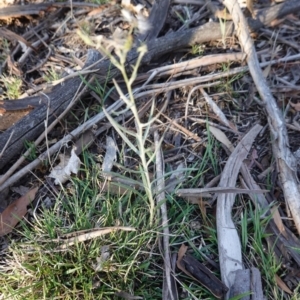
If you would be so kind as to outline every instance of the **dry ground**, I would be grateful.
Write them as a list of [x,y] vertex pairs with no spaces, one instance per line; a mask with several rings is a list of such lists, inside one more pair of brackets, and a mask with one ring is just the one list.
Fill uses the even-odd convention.
[[[15,7],[5,2],[0,10],[0,93],[0,162],[1,172],[0,183],[2,275],[2,295],[14,299],[30,298],[23,290],[29,286],[32,299],[109,299],[120,297],[131,299],[207,299],[222,298],[228,290],[232,299],[262,299],[261,291],[267,299],[298,299],[300,257],[298,163],[300,158],[299,91],[300,82],[299,51],[299,4],[295,1],[280,2],[260,0],[240,5],[252,33],[243,37],[244,29],[218,1],[146,1],[100,3],[96,1],[46,2],[32,1]],[[81,162],[60,186],[49,174],[54,166],[71,153],[72,146]],[[45,259],[50,251],[63,249],[66,269],[57,271],[50,284],[46,278],[59,265],[59,256]],[[99,227],[104,231],[71,243],[65,235],[90,229],[89,234]],[[236,273],[240,269],[249,270],[245,280],[252,288],[240,287],[230,272]],[[80,257],[91,265],[83,276],[76,264],[67,267],[67,261]],[[47,245],[31,257],[35,237]],[[68,273],[86,280],[86,284],[69,280]],[[31,270],[44,267],[50,272],[40,275]],[[18,274],[29,274],[34,280],[16,279]],[[147,52],[139,58],[139,47],[147,44]],[[107,244],[113,250],[103,259]],[[38,267],[30,264],[37,259],[44,262]],[[30,197],[25,194],[34,187],[38,187]],[[110,261],[111,265],[102,268],[101,261]],[[54,241],[65,240],[59,247]],[[247,43],[253,41],[255,52]]]

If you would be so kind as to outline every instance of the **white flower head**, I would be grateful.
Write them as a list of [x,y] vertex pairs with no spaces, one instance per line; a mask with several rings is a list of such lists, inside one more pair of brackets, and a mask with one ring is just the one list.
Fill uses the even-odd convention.
[[144,33],[146,33],[150,28],[151,27],[148,21],[143,15],[139,13],[137,16],[137,25],[139,32],[143,34]]
[[127,7],[125,6],[129,7],[130,5],[130,0],[122,0],[121,4],[123,7]]
[[122,11],[121,11],[123,16],[126,21],[130,23],[134,22],[134,18],[130,11],[126,9],[122,9]]

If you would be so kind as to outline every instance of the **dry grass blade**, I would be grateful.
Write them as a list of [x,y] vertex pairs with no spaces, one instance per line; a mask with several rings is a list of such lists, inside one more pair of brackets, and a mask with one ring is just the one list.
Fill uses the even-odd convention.
[[211,188],[199,188],[183,189],[179,189],[175,192],[178,196],[183,197],[194,196],[203,197],[207,194],[214,193],[221,194],[219,193],[226,194],[232,193],[243,194],[241,193],[248,194],[260,194],[268,192],[268,190],[260,190],[262,189],[251,190],[235,188],[225,187],[215,187]]

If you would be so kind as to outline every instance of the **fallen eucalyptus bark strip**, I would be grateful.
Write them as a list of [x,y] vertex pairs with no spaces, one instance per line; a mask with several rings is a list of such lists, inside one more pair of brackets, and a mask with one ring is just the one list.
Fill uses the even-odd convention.
[[[297,251],[300,247],[300,241],[293,233],[292,234],[286,226],[283,230],[281,224],[280,228],[274,223],[276,222],[271,219],[267,228],[267,232],[272,234],[264,236],[267,241],[273,239],[276,240],[271,243],[271,248],[276,254],[276,251],[282,254],[277,255],[278,258],[283,256],[287,257],[289,254],[288,261],[291,256],[300,267],[300,255]],[[263,209],[266,216],[272,214],[274,219],[274,206],[272,212],[270,209],[270,205],[266,199],[264,194],[260,193],[254,194],[250,193],[249,196],[253,203],[257,209]],[[242,187],[246,188],[249,190],[260,190],[260,186],[255,182],[248,168],[244,162],[241,167],[240,171],[242,175],[243,179],[241,179]],[[227,152],[229,156],[232,151],[234,151],[234,147],[226,136],[224,134],[224,138],[220,138],[220,134],[216,134],[213,130],[212,133],[218,141],[222,143],[225,147],[229,149]],[[198,201],[194,201],[195,205],[199,203],[199,198],[193,197]],[[284,255],[286,252],[288,255]]]
[[[262,27],[263,23],[265,25],[270,24],[273,20],[282,18],[283,17],[289,14],[291,14],[299,11],[300,7],[300,3],[298,0],[295,0],[291,1],[285,1],[282,3],[263,9],[259,10],[255,10],[255,19],[251,18],[247,18],[247,21],[249,26],[251,30],[255,31]],[[231,14],[231,11],[227,5],[223,0],[223,2],[228,9]],[[234,22],[234,18],[232,18],[233,20]]]
[[[44,42],[44,43],[49,39],[49,35],[46,33],[45,32],[41,38],[40,36],[40,39],[33,43],[32,44],[33,47],[28,47],[24,52],[20,58],[18,60],[18,65],[20,69],[24,64],[29,55],[31,55],[35,48],[39,48],[42,43]],[[50,56],[51,52],[52,51],[50,47],[47,48],[50,49],[50,53],[49,55],[48,53],[48,57]],[[28,70],[27,73],[29,73]],[[49,53],[49,51],[47,52]]]
[[[271,230],[272,235],[275,237],[275,241],[272,246],[272,250],[277,251],[275,247],[279,248],[279,253],[287,252],[288,256],[293,258],[300,268],[300,255],[298,249],[300,249],[300,242],[298,238],[286,227],[284,227],[285,234],[282,234],[277,226],[272,219],[269,224],[270,228],[271,229],[267,228],[268,234]],[[263,194],[259,194],[254,197],[250,193],[250,197],[253,203],[259,209],[263,208],[266,212],[266,216],[273,213],[269,210],[270,206],[267,200]],[[260,189],[259,185],[255,182],[248,168],[244,163],[241,168],[241,173],[244,179],[244,184],[250,189]],[[267,240],[272,237],[267,234],[266,238]]]
[[275,157],[281,184],[286,202],[290,210],[298,232],[300,235],[300,203],[299,199],[300,189],[298,184],[297,171],[297,163],[289,147],[288,134],[282,114],[281,110],[277,106],[276,101],[271,93],[258,62],[257,56],[247,25],[247,23],[239,6],[236,0],[224,0],[224,3],[233,17],[233,21],[235,24],[238,37],[242,47],[247,55],[247,61],[250,73],[253,79],[268,115],[268,122],[271,134],[273,154]]
[[[187,84],[185,79],[175,81],[172,83],[169,82],[155,85],[157,87],[156,88],[150,89],[148,90],[149,87],[153,87],[154,85],[148,85],[142,88],[142,90],[146,89],[146,91],[140,93],[140,97],[151,96],[149,95],[159,94],[164,92],[171,91],[178,88],[187,86],[188,85],[192,85],[200,83],[209,81],[208,77],[205,76],[201,77],[192,78],[188,81],[189,83]],[[201,86],[205,88],[211,87],[219,84],[221,83],[215,81],[211,83],[202,84]],[[220,78],[228,76],[225,74],[220,74]],[[202,78],[205,77],[204,79]]]
[[[229,289],[226,300],[230,294],[230,290],[235,283],[236,271],[243,269],[241,247],[240,240],[235,226],[231,217],[231,213],[234,202],[235,194],[233,193],[227,194],[223,193],[218,196],[217,203],[217,230],[220,267],[222,280]],[[229,157],[221,176],[219,187],[234,187],[240,168],[250,149],[256,136],[263,127],[259,125],[255,125],[243,138]]]
[[224,296],[228,290],[227,286],[222,282],[204,265],[198,261],[191,255],[187,251],[188,247],[186,245],[182,244],[178,252],[178,256],[177,265],[178,269],[179,269],[187,275],[198,282],[211,292],[215,297],[222,300]]
[[169,10],[170,2],[172,1],[168,0],[155,0],[152,5],[150,16],[149,15],[148,21],[151,25],[150,29],[145,33],[139,35],[138,40],[143,41],[148,41],[157,38],[161,30],[165,23]]
[[0,28],[0,37],[4,38],[12,42],[18,41],[23,43],[32,50],[38,53],[36,46],[29,42],[23,37],[17,34],[6,28]]

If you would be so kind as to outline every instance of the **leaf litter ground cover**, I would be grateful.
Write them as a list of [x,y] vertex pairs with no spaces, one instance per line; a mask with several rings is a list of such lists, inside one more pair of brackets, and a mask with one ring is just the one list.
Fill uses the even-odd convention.
[[[298,93],[299,77],[299,2],[267,3],[263,1],[241,3],[235,8],[229,0],[223,6],[217,1],[180,1],[124,2],[93,2],[15,3],[5,3],[0,13],[1,58],[0,150],[1,252],[1,278],[0,291],[2,299],[216,299],[298,299],[299,273],[299,232],[297,170],[299,155]],[[252,35],[241,20],[246,17]]]

